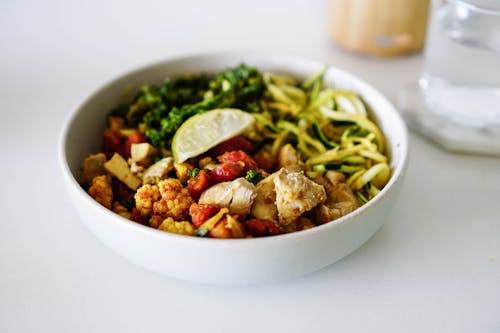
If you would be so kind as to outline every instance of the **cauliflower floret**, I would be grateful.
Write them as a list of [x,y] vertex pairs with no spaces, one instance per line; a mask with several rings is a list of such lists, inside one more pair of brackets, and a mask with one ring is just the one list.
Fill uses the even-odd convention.
[[153,228],[158,229],[158,228],[161,224],[165,218],[159,215],[153,215],[149,220],[149,226]]
[[189,207],[194,202],[190,195],[188,190],[182,186],[181,182],[178,179],[170,178],[161,181],[156,185],[146,184],[139,188],[134,197],[136,202],[136,208],[140,211],[142,216],[149,216],[153,215],[156,219],[153,224],[160,225],[159,218],[163,219],[170,217],[178,221],[186,220],[189,216]]
[[178,179],[172,178],[160,181],[157,185],[161,196],[161,199],[157,201],[153,204],[153,213],[156,215],[160,215],[166,217],[171,217],[175,220],[179,221],[187,219],[189,216],[189,208],[194,201],[191,197],[189,191],[185,188],[183,188],[182,184]]
[[113,193],[111,185],[109,183],[106,175],[102,175],[93,178],[92,183],[88,191],[89,195],[95,200],[107,208],[111,210],[113,199]]
[[177,195],[183,188],[182,184],[178,179],[172,178],[170,178],[165,180],[161,181],[157,184],[162,198],[164,198],[168,200],[170,200],[174,199]]
[[168,217],[159,225],[158,230],[184,235],[194,236],[195,234],[195,230],[190,222],[186,221],[181,221],[179,222],[170,217]]
[[142,216],[147,216],[151,214],[153,210],[153,204],[158,201],[161,197],[159,189],[157,185],[146,184],[139,188],[134,196],[136,204],[136,207],[140,212]]

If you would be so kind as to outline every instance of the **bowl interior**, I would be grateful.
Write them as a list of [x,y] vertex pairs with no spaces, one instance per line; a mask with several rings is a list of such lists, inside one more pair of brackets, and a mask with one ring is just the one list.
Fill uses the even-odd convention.
[[[191,56],[162,62],[143,67],[116,78],[95,92],[76,108],[68,121],[61,140],[64,157],[71,173],[76,180],[81,179],[81,164],[85,157],[99,150],[102,132],[106,123],[106,114],[115,107],[132,99],[140,86],[146,83],[153,84],[160,84],[168,77],[172,77],[183,74],[213,73],[242,63],[259,68],[264,71],[270,71],[292,75],[299,78],[304,78],[320,70],[325,64],[293,57],[251,55],[244,53],[228,53],[207,55]],[[398,167],[406,153],[406,130],[404,124],[392,106],[384,97],[368,84],[348,73],[340,69],[329,67],[325,75],[325,84],[335,87],[354,91],[361,95],[372,110],[372,117],[382,130],[387,140],[387,150],[393,175],[398,171]]]

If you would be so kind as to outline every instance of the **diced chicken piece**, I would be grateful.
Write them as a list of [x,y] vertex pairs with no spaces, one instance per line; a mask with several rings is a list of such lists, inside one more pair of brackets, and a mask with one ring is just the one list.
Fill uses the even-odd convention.
[[325,191],[328,186],[331,186],[331,182],[324,176],[317,176],[319,177],[315,177],[314,180],[316,183],[325,187]]
[[328,170],[325,174],[325,176],[331,184],[335,184],[340,182],[344,182],[346,178],[345,174],[341,173],[343,172],[332,170]]
[[274,173],[259,182],[256,186],[256,197],[252,206],[251,215],[257,219],[277,221],[278,215],[277,207],[275,203],[276,199],[274,180],[276,173]]
[[357,201],[345,201],[339,202],[333,205],[332,209],[334,209],[338,210],[341,214],[341,216],[347,215],[348,214],[352,212],[356,209],[360,207],[359,201],[355,200]]
[[332,177],[328,177],[328,173],[325,177],[319,177],[315,179],[317,183],[324,186],[327,196],[327,200],[323,203],[327,206],[331,208],[336,204],[342,202],[349,202],[356,208],[361,205],[359,201],[354,194],[349,186],[345,183],[339,181],[339,178]]
[[308,217],[315,221],[318,224],[323,224],[331,221],[341,216],[337,213],[340,213],[333,210],[324,204],[320,204],[311,210],[311,211],[308,215]]
[[157,151],[150,143],[145,142],[141,143],[135,143],[131,144],[131,161],[136,163],[142,166],[147,166],[151,165],[154,156],[156,155]]
[[165,157],[152,165],[148,168],[146,170],[143,174],[142,178],[144,184],[157,184],[161,180],[166,177],[168,173],[172,170],[174,166],[174,162],[172,157]]
[[304,170],[304,162],[300,158],[298,153],[294,147],[290,144],[287,144],[281,148],[278,154],[278,163],[280,168],[286,168],[290,170]]
[[[138,177],[142,178],[142,175],[144,171],[145,170],[143,166],[140,165],[135,162],[129,161],[130,167],[131,172],[138,176]],[[131,162],[133,163],[130,163]]]
[[224,182],[215,185],[209,188],[201,194],[198,204],[208,204],[215,205],[219,207],[227,207],[231,214],[247,215],[249,214],[256,196],[255,186],[243,178],[238,178],[232,181]]
[[134,175],[129,168],[129,166],[126,161],[122,156],[115,152],[110,160],[104,163],[104,167],[106,170],[108,172],[119,180],[131,189],[135,191],[142,183],[141,179]]
[[326,188],[327,192],[327,200],[325,204],[330,207],[338,203],[342,203],[344,202],[349,203],[356,208],[360,206],[360,203],[354,194],[349,186],[345,183],[336,183],[331,186]]
[[318,178],[317,182],[324,185],[328,199],[321,205],[313,209],[310,215],[313,220],[317,223],[325,223],[339,218],[353,211],[361,206],[361,204],[348,185],[340,181],[341,178],[327,174],[325,178]]
[[325,190],[323,186],[316,183],[305,176],[302,172],[295,171],[291,171],[281,168],[274,179],[276,195],[276,204],[278,212],[279,223],[284,227],[294,221],[305,212],[309,211],[319,204],[324,202],[327,199]]
[[317,224],[321,224],[329,222],[337,219],[341,217],[350,213],[359,207],[359,205],[352,202],[345,201],[334,204],[330,207],[325,205],[326,204],[321,204],[314,208],[309,215],[310,218],[314,220]]
[[287,225],[286,230],[287,233],[299,231],[308,229],[312,228],[316,226],[310,219],[303,217],[299,217],[298,219],[294,221]]
[[104,167],[104,163],[106,162],[106,157],[104,153],[100,153],[96,154],[90,155],[84,160],[83,168],[82,183],[85,185],[90,183],[95,177],[106,174],[106,171]]

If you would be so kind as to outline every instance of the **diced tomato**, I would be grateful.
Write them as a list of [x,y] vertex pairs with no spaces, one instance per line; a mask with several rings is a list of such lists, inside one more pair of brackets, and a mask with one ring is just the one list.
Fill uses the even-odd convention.
[[210,180],[210,176],[208,172],[204,170],[200,170],[197,175],[193,178],[189,179],[186,187],[188,190],[191,196],[194,200],[198,200],[202,192],[206,190],[210,185],[211,181]]
[[243,162],[244,164],[244,171],[253,170],[257,169],[257,164],[253,158],[248,155],[248,154],[241,150],[236,150],[238,151],[232,151],[224,153],[224,154],[217,157],[218,161],[222,163],[232,162],[233,163]]
[[281,234],[283,233],[281,229],[278,224],[274,221],[270,220],[258,219],[252,219],[245,222],[245,226],[249,234],[255,237],[269,236]]
[[243,174],[244,167],[242,163],[235,163],[229,162],[231,163],[225,163],[216,165],[210,172],[211,186],[218,183],[227,181],[231,181],[239,177]]
[[206,204],[202,204],[192,203],[189,209],[189,213],[191,217],[191,221],[194,227],[198,228],[207,220],[218,212],[219,212],[220,208],[214,205]]
[[125,150],[127,154],[127,157],[130,157],[131,153],[131,145],[137,143],[141,143],[146,142],[146,137],[140,132],[136,130],[134,130],[131,135],[128,136],[126,141],[125,144]]
[[107,128],[104,130],[103,135],[101,151],[105,154],[107,159],[110,159],[115,152],[126,158],[128,154],[126,150],[125,143],[127,141],[127,137],[120,132],[120,131]]
[[131,211],[131,215],[129,219],[135,222],[140,224],[147,225],[148,223],[148,217],[146,216],[142,216],[140,212],[137,208],[133,207]]
[[257,164],[258,168],[259,168],[269,173],[274,173],[272,172],[276,171],[275,163],[274,163],[269,155],[265,153],[258,153],[252,156],[252,157],[255,161]]
[[241,150],[247,153],[249,153],[253,148],[252,144],[246,139],[240,136],[232,138],[221,143],[215,147],[211,149],[208,153],[210,156],[214,158],[223,154],[226,152],[232,151]]

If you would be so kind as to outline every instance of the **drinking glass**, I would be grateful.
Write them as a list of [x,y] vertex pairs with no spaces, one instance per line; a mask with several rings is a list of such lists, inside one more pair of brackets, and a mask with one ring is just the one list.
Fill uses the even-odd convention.
[[407,92],[403,93],[400,102],[401,110],[409,125],[450,150],[494,154],[500,154],[500,0],[433,0],[432,4],[424,50],[424,61],[421,76],[412,94]]

